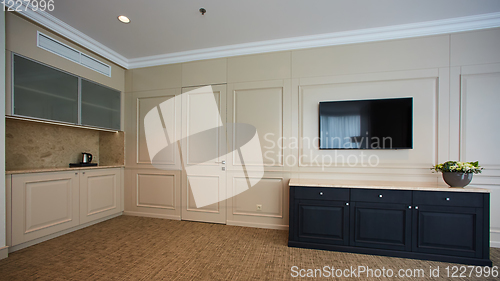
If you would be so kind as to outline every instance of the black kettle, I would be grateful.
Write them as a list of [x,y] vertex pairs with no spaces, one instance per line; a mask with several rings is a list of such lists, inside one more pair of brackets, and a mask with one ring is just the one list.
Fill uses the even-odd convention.
[[91,162],[93,157],[92,154],[88,153],[82,153],[82,159],[81,163],[84,164],[92,163]]

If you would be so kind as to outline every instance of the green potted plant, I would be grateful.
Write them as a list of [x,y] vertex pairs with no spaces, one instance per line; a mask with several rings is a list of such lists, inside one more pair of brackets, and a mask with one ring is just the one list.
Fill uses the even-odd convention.
[[474,174],[478,174],[482,172],[483,168],[479,166],[478,161],[474,162],[447,161],[446,163],[434,165],[431,169],[437,172],[442,172],[443,176],[443,180],[451,187],[464,187],[470,183]]

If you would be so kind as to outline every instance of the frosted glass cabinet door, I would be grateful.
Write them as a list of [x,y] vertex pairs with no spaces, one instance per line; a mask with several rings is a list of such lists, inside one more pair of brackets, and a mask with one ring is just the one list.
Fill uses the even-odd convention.
[[69,74],[14,54],[14,86],[13,90],[14,114],[24,116],[74,123],[78,123],[78,77]]
[[82,125],[87,125],[120,130],[120,91],[115,90],[89,81],[82,79],[81,82],[81,119]]

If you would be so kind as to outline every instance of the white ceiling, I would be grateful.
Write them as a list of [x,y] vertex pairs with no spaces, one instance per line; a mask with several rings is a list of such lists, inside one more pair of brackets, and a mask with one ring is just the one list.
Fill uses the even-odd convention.
[[[500,0],[245,0],[109,0],[55,0],[55,11],[51,15],[88,36],[128,60],[137,61],[141,58],[239,44],[305,36],[393,26],[500,12]],[[123,14],[131,18],[131,23],[125,24],[119,22],[116,17]],[[201,7],[207,8],[207,12],[203,17],[197,10]]]

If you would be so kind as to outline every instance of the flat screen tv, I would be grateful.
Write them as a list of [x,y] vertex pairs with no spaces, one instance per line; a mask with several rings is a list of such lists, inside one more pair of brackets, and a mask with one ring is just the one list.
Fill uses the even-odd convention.
[[319,135],[320,140],[319,145],[320,149],[413,149],[413,98],[409,97],[407,98],[395,98],[363,100],[331,101],[319,102]]

